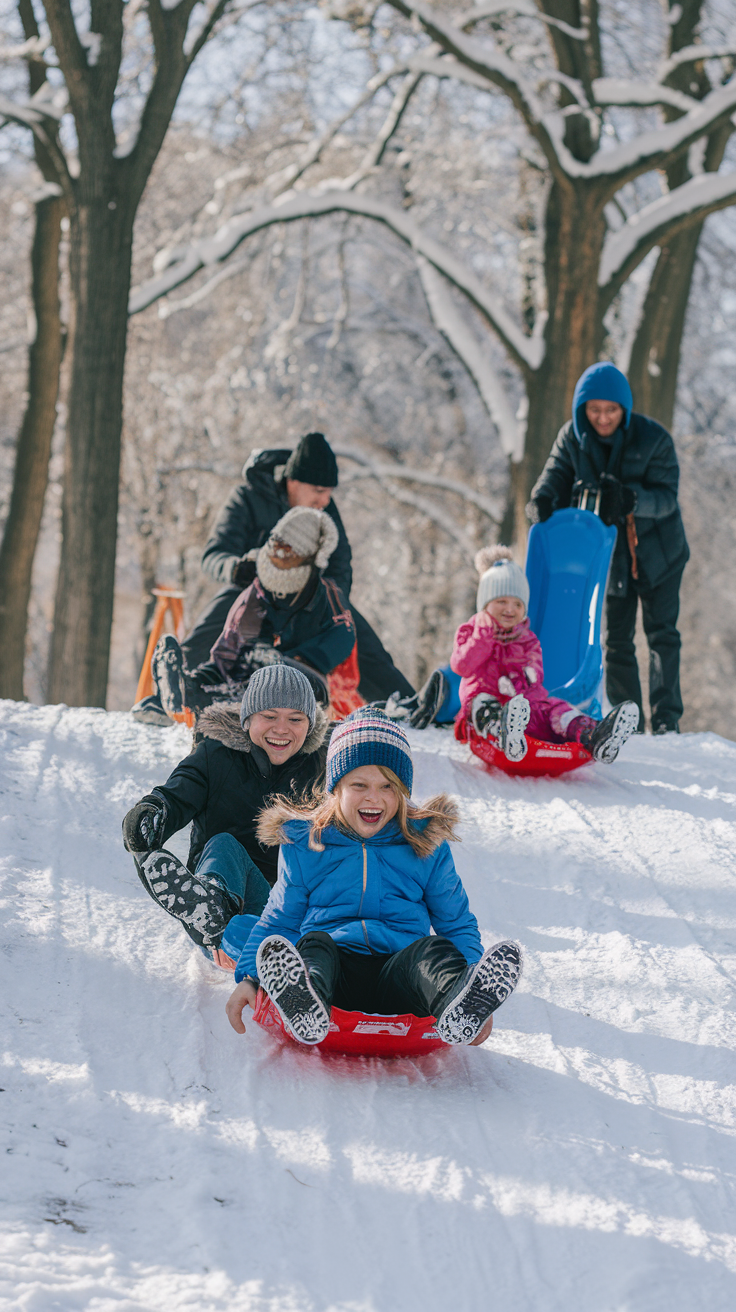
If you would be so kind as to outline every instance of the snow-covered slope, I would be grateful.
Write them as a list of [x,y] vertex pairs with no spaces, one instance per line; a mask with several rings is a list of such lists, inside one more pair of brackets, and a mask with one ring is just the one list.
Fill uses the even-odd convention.
[[485,1047],[390,1063],[337,1059],[281,1046],[250,1023],[245,1039],[234,1034],[223,1015],[231,979],[215,970],[145,894],[120,843],[120,817],[187,749],[186,733],[135,726],[126,714],[0,703],[1,984],[3,1005],[0,1307],[35,1312],[86,1308],[98,1312],[383,1312],[503,1307],[518,1312],[728,1312],[736,1306],[734,974],[736,745],[710,735],[635,740],[612,768],[592,767],[557,781],[517,781],[484,773],[445,732],[414,734],[419,796],[445,787],[459,797],[466,824],[456,858],[486,940],[511,934],[527,947],[526,975]]

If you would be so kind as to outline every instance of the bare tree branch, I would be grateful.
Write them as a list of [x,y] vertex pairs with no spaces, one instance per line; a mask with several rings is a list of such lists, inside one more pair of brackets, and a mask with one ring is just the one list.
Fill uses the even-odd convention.
[[500,507],[488,498],[463,484],[440,475],[431,474],[426,471],[399,465],[379,463],[352,449],[334,446],[333,450],[338,457],[352,460],[369,468],[383,478],[399,479],[422,484],[454,493],[478,508],[494,523],[500,522]]

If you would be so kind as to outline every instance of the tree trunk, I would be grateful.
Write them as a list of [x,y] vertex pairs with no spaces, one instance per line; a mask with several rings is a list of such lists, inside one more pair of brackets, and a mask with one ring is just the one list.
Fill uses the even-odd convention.
[[544,362],[527,383],[529,404],[524,459],[510,465],[510,485],[502,529],[503,538],[522,546],[529,528],[525,510],[532,488],[543,467],[559,428],[570,416],[574,387],[583,370],[596,361],[602,340],[597,291],[598,266],[606,228],[600,199],[590,184],[564,189],[553,183],[547,207],[545,247],[545,267],[549,312],[545,333],[546,347]]
[[74,345],[69,398],[63,506],[63,538],[51,649],[49,700],[70,704],[105,706],[113,605],[122,413],[122,396],[134,211],[104,199],[111,189],[99,184],[92,199],[81,200],[71,221],[70,274]]
[[48,471],[55,420],[63,342],[59,298],[59,249],[64,203],[61,198],[53,197],[36,202],[35,229],[31,256],[32,300],[36,321],[35,339],[29,349],[28,384],[28,401],[18,441],[12,493],[0,554],[0,697],[23,700],[23,679],[27,622],[33,562],[39,533],[48,478]]
[[628,371],[636,410],[652,417],[669,429],[672,425],[682,340],[697,249],[703,225],[700,224],[678,235],[662,246],[646,295],[640,323],[632,349]]

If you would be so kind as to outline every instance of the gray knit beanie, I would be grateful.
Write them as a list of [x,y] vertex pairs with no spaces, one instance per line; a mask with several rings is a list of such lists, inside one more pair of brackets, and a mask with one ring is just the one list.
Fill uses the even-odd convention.
[[315,697],[310,682],[302,672],[285,663],[279,662],[261,667],[251,676],[242,699],[240,714],[241,725],[243,729],[252,715],[261,711],[286,708],[298,711],[308,716],[310,732],[314,726],[317,712]]
[[511,550],[503,546],[494,546],[480,550],[475,557],[476,568],[481,576],[477,592],[476,607],[478,612],[484,609],[488,602],[497,598],[510,596],[519,598],[527,611],[530,594],[529,583],[525,573],[513,560]]

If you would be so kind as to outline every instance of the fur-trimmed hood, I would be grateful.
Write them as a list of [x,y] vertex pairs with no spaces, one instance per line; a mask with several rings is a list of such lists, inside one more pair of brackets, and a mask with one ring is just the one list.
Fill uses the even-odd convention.
[[[216,703],[204,710],[200,715],[197,722],[197,729],[203,735],[219,742],[226,747],[243,752],[250,752],[252,745],[249,733],[240,724],[240,701]],[[300,750],[304,754],[312,754],[320,748],[328,732],[329,722],[327,715],[321,707],[317,705],[315,722]]]
[[[428,800],[425,806],[435,812],[431,816],[413,820],[410,811],[408,819],[417,837],[413,845],[418,856],[422,858],[428,857],[445,841],[456,840],[455,827],[459,819],[459,811],[455,802],[446,794],[440,794]],[[257,827],[257,840],[268,846],[303,841],[308,844],[311,825],[300,809],[282,797],[260,815]],[[397,842],[402,843],[406,841],[392,823],[378,833],[374,839],[367,839],[368,843]],[[330,824],[330,833],[340,842],[361,841]]]

